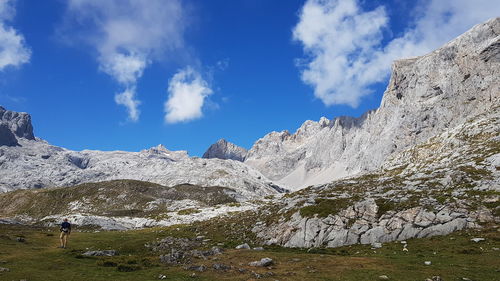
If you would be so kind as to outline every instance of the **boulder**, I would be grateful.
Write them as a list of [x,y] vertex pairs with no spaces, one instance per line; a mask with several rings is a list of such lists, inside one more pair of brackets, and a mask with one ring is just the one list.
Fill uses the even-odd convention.
[[246,243],[239,245],[234,248],[236,249],[250,249],[250,246]]
[[259,261],[254,261],[249,263],[249,266],[260,267],[266,267],[271,265],[275,262],[270,258],[263,258]]

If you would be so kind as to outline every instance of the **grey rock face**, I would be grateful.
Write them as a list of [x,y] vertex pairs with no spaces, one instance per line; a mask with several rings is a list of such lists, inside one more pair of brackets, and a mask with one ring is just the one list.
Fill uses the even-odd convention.
[[17,146],[18,144],[18,142],[15,136],[10,129],[10,128],[7,124],[3,123],[0,123],[0,146]]
[[[274,225],[270,227],[255,226],[254,230],[261,239],[265,240],[267,244],[275,244],[287,247],[337,247],[359,243],[376,245],[376,249],[383,243],[398,240],[405,240],[411,238],[422,238],[448,234],[455,231],[474,226],[474,223],[468,222],[467,218],[471,216],[466,210],[452,210],[456,213],[454,218],[450,217],[445,221],[430,220],[426,221],[427,227],[421,227],[415,223],[420,215],[427,210],[421,207],[417,207],[398,212],[393,212],[377,218],[376,213],[378,207],[372,198],[353,205],[355,212],[351,212],[349,208],[342,211],[335,215],[330,215],[325,218],[314,217],[310,218],[301,217],[298,213],[294,214],[288,222]],[[371,211],[375,209],[375,214]]]
[[34,140],[33,127],[32,128],[31,117],[28,113],[10,111],[0,106],[0,123],[8,124],[7,125],[15,136],[31,140]]
[[342,117],[331,120],[323,118],[318,122],[306,121],[293,135],[286,131],[271,133],[258,140],[248,152],[245,163],[259,170],[267,177],[293,189],[301,188],[309,185],[326,183],[336,179],[379,169],[388,157],[462,123],[471,117],[490,110],[499,103],[500,95],[500,17],[474,27],[469,31],[428,55],[394,62],[390,81],[380,106],[377,110],[368,112],[359,118]]
[[203,155],[203,158],[208,158],[229,159],[234,160],[242,162],[246,158],[247,150],[232,143],[228,142],[224,139],[219,139],[216,143],[211,145],[208,149]]

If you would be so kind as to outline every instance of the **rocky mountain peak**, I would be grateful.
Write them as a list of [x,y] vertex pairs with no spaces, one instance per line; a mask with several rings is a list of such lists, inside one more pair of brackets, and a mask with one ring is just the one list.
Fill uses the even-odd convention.
[[243,162],[247,154],[247,150],[223,139],[220,139],[215,143],[210,146],[207,151],[203,154],[202,158],[208,158],[229,159]]
[[302,188],[310,185],[326,183],[341,178],[378,169],[391,154],[397,153],[463,123],[470,118],[491,110],[499,102],[500,36],[500,18],[495,18],[474,27],[467,32],[427,55],[394,61],[390,82],[384,94],[380,107],[376,110],[367,112],[358,118],[350,117],[339,117],[330,121],[322,118],[319,122],[307,121],[292,135],[272,132],[257,141],[248,153],[245,163],[255,168],[269,178],[291,188]]
[[31,121],[31,116],[27,113],[22,112],[18,112],[7,110],[4,107],[0,106],[0,124],[5,124],[3,129],[1,129],[0,133],[1,139],[12,139],[9,133],[7,133],[6,127],[8,127],[11,133],[19,138],[23,138],[31,140],[35,139],[33,132],[33,129]]
[[160,155],[165,156],[171,159],[172,160],[177,161],[187,159],[189,158],[188,152],[184,150],[176,151],[172,151],[168,149],[164,146],[164,145],[160,144],[158,145],[150,148],[146,150],[143,150],[142,152],[155,155]]

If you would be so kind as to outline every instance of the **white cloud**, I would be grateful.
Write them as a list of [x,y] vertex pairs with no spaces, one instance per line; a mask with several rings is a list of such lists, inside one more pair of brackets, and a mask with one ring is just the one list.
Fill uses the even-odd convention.
[[410,28],[406,30],[402,36],[390,39],[386,45],[382,45],[383,36],[382,31],[388,27],[389,20],[385,8],[381,6],[371,11],[363,11],[357,0],[308,0],[301,10],[298,23],[293,29],[293,38],[301,42],[308,57],[301,60],[303,68],[301,74],[302,80],[313,87],[315,96],[323,101],[324,105],[345,104],[356,107],[363,96],[370,94],[370,85],[386,80],[393,60],[401,58],[422,55],[436,48],[459,35],[474,25],[500,15],[500,6],[495,4],[495,0],[479,0],[475,1],[463,0],[450,1],[430,0],[422,0],[415,6],[422,7],[414,21],[409,24]]
[[66,25],[68,41],[74,41],[83,42],[93,47],[97,53],[97,59],[99,63],[99,69],[112,77],[127,90],[115,97],[116,102],[127,107],[130,120],[137,121],[139,117],[138,106],[140,102],[135,96],[135,88],[144,71],[153,60],[161,58],[166,52],[178,49],[183,45],[182,37],[184,29],[183,9],[179,0],[171,0],[167,1],[157,0],[142,1],[138,0],[70,0],[68,4],[67,21]]
[[31,55],[31,50],[26,45],[23,35],[18,33],[15,29],[8,25],[7,22],[13,18],[15,14],[14,2],[9,0],[0,0],[0,70],[2,70],[9,66],[17,67],[25,63],[29,62]]
[[169,95],[168,99],[165,103],[165,121],[168,123],[173,123],[184,122],[196,119],[202,117],[202,109],[207,97],[212,94],[212,90],[209,87],[207,82],[202,78],[200,74],[191,68],[188,67],[175,74],[169,82],[168,91]]
[[135,84],[138,79],[142,76],[143,72],[146,67],[147,63],[146,59],[136,54],[132,54],[126,55],[119,53],[101,58],[101,62],[100,69],[115,78],[119,82],[124,85]]
[[125,106],[127,108],[128,114],[130,120],[136,122],[139,118],[140,112],[138,108],[140,101],[135,98],[135,88],[128,88],[123,92],[115,95],[115,101],[117,104]]

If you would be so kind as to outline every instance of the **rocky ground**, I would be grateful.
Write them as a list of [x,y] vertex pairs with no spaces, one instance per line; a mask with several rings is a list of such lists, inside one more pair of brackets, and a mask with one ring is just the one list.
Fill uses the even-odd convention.
[[201,224],[196,226],[177,226],[127,231],[99,231],[86,228],[76,228],[71,235],[67,249],[58,248],[58,233],[56,228],[38,228],[11,225],[0,228],[0,280],[255,280],[259,279],[266,280],[412,280],[431,281],[448,280],[494,280],[498,274],[500,239],[498,229],[486,227],[482,230],[461,231],[447,236],[417,239],[372,245],[354,245],[331,249],[294,249],[268,246],[252,242],[245,238],[228,241],[222,236]]

